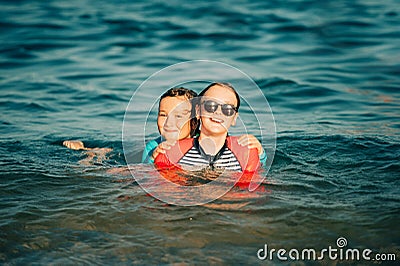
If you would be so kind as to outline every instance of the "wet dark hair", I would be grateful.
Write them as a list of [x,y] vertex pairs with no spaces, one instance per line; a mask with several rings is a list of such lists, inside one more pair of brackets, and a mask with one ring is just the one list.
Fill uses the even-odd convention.
[[204,96],[205,93],[211,88],[215,86],[219,86],[231,89],[232,91],[235,95],[237,102],[237,107],[236,105],[237,110],[239,110],[240,104],[240,98],[237,92],[230,83],[220,82],[213,82],[204,89],[202,90],[198,96]]
[[190,131],[190,137],[192,137],[196,136],[199,132],[199,122],[197,118],[196,117],[196,112],[195,107],[196,105],[194,101],[197,96],[197,93],[192,90],[182,87],[177,87],[175,88],[171,88],[161,95],[159,103],[161,102],[161,100],[167,97],[176,97],[183,96],[188,100],[191,102],[192,106],[191,110]]
[[192,90],[184,88],[185,87],[178,87],[174,88],[171,88],[161,95],[160,100],[160,101],[165,98],[168,97],[173,97],[184,96],[189,100],[194,98],[197,97],[197,93]]

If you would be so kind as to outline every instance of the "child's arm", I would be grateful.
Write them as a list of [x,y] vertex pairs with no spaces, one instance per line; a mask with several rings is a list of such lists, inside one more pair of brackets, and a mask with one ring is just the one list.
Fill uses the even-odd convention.
[[159,144],[155,141],[151,141],[147,143],[142,156],[142,163],[150,163],[150,164],[154,163],[154,159],[161,153],[165,154],[166,150],[169,150],[171,146],[172,146],[176,143],[175,142],[171,143],[164,141]]
[[112,151],[112,148],[89,148],[85,147],[82,141],[78,140],[67,140],[63,142],[63,146],[73,150],[82,150],[86,151],[87,158],[86,156],[86,158],[79,161],[80,164],[85,165],[92,165],[95,157],[96,158],[97,158],[96,162],[98,163],[102,163],[102,161],[106,159],[106,154]]
[[246,134],[247,135],[243,135],[238,138],[238,143],[242,146],[248,146],[249,149],[256,148],[258,151],[259,158],[262,165],[266,165],[267,155],[261,144],[258,140],[254,135]]
[[169,150],[174,144],[175,146],[176,141],[172,142],[169,142],[165,141],[161,143],[160,143],[153,152],[151,157],[152,157],[154,163],[154,160],[160,153],[165,154],[167,150]]

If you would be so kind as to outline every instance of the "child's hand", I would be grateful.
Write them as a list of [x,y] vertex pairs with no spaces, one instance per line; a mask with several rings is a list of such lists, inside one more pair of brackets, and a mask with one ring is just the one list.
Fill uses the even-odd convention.
[[165,141],[161,143],[156,147],[156,148],[151,156],[153,160],[157,157],[160,153],[165,154],[167,150],[169,150],[171,147],[175,145],[176,141],[171,142]]
[[67,140],[63,142],[63,145],[70,149],[77,150],[86,150],[86,148],[84,146],[83,142],[79,140]]
[[238,141],[239,145],[243,146],[247,146],[250,149],[255,148],[258,150],[258,154],[260,155],[263,154],[264,150],[261,144],[258,140],[254,135],[246,134],[248,135],[243,135],[238,138]]

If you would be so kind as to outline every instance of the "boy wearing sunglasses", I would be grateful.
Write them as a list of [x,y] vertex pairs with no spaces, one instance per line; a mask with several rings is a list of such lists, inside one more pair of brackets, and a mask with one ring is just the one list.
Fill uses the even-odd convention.
[[236,91],[231,85],[224,83],[212,83],[200,93],[196,108],[196,112],[201,124],[200,135],[196,138],[192,138],[181,140],[164,154],[159,154],[155,160],[155,165],[160,168],[164,168],[176,166],[186,169],[194,170],[198,170],[206,168],[214,169],[221,168],[227,170],[247,172],[254,172],[259,168],[260,164],[259,154],[256,148],[251,149],[246,146],[241,145],[242,138],[228,136],[228,131],[229,127],[236,124],[240,103],[240,99]]

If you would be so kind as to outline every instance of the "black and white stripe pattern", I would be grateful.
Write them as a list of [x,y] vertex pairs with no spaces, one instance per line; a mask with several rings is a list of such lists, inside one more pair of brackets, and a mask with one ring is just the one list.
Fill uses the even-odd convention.
[[[178,162],[180,165],[184,165],[189,166],[195,168],[202,168],[207,167],[212,165],[208,160],[204,159],[194,145]],[[217,160],[212,163],[215,168],[222,168],[226,170],[235,171],[242,171],[241,167],[236,157],[232,152],[226,146],[221,156]]]

